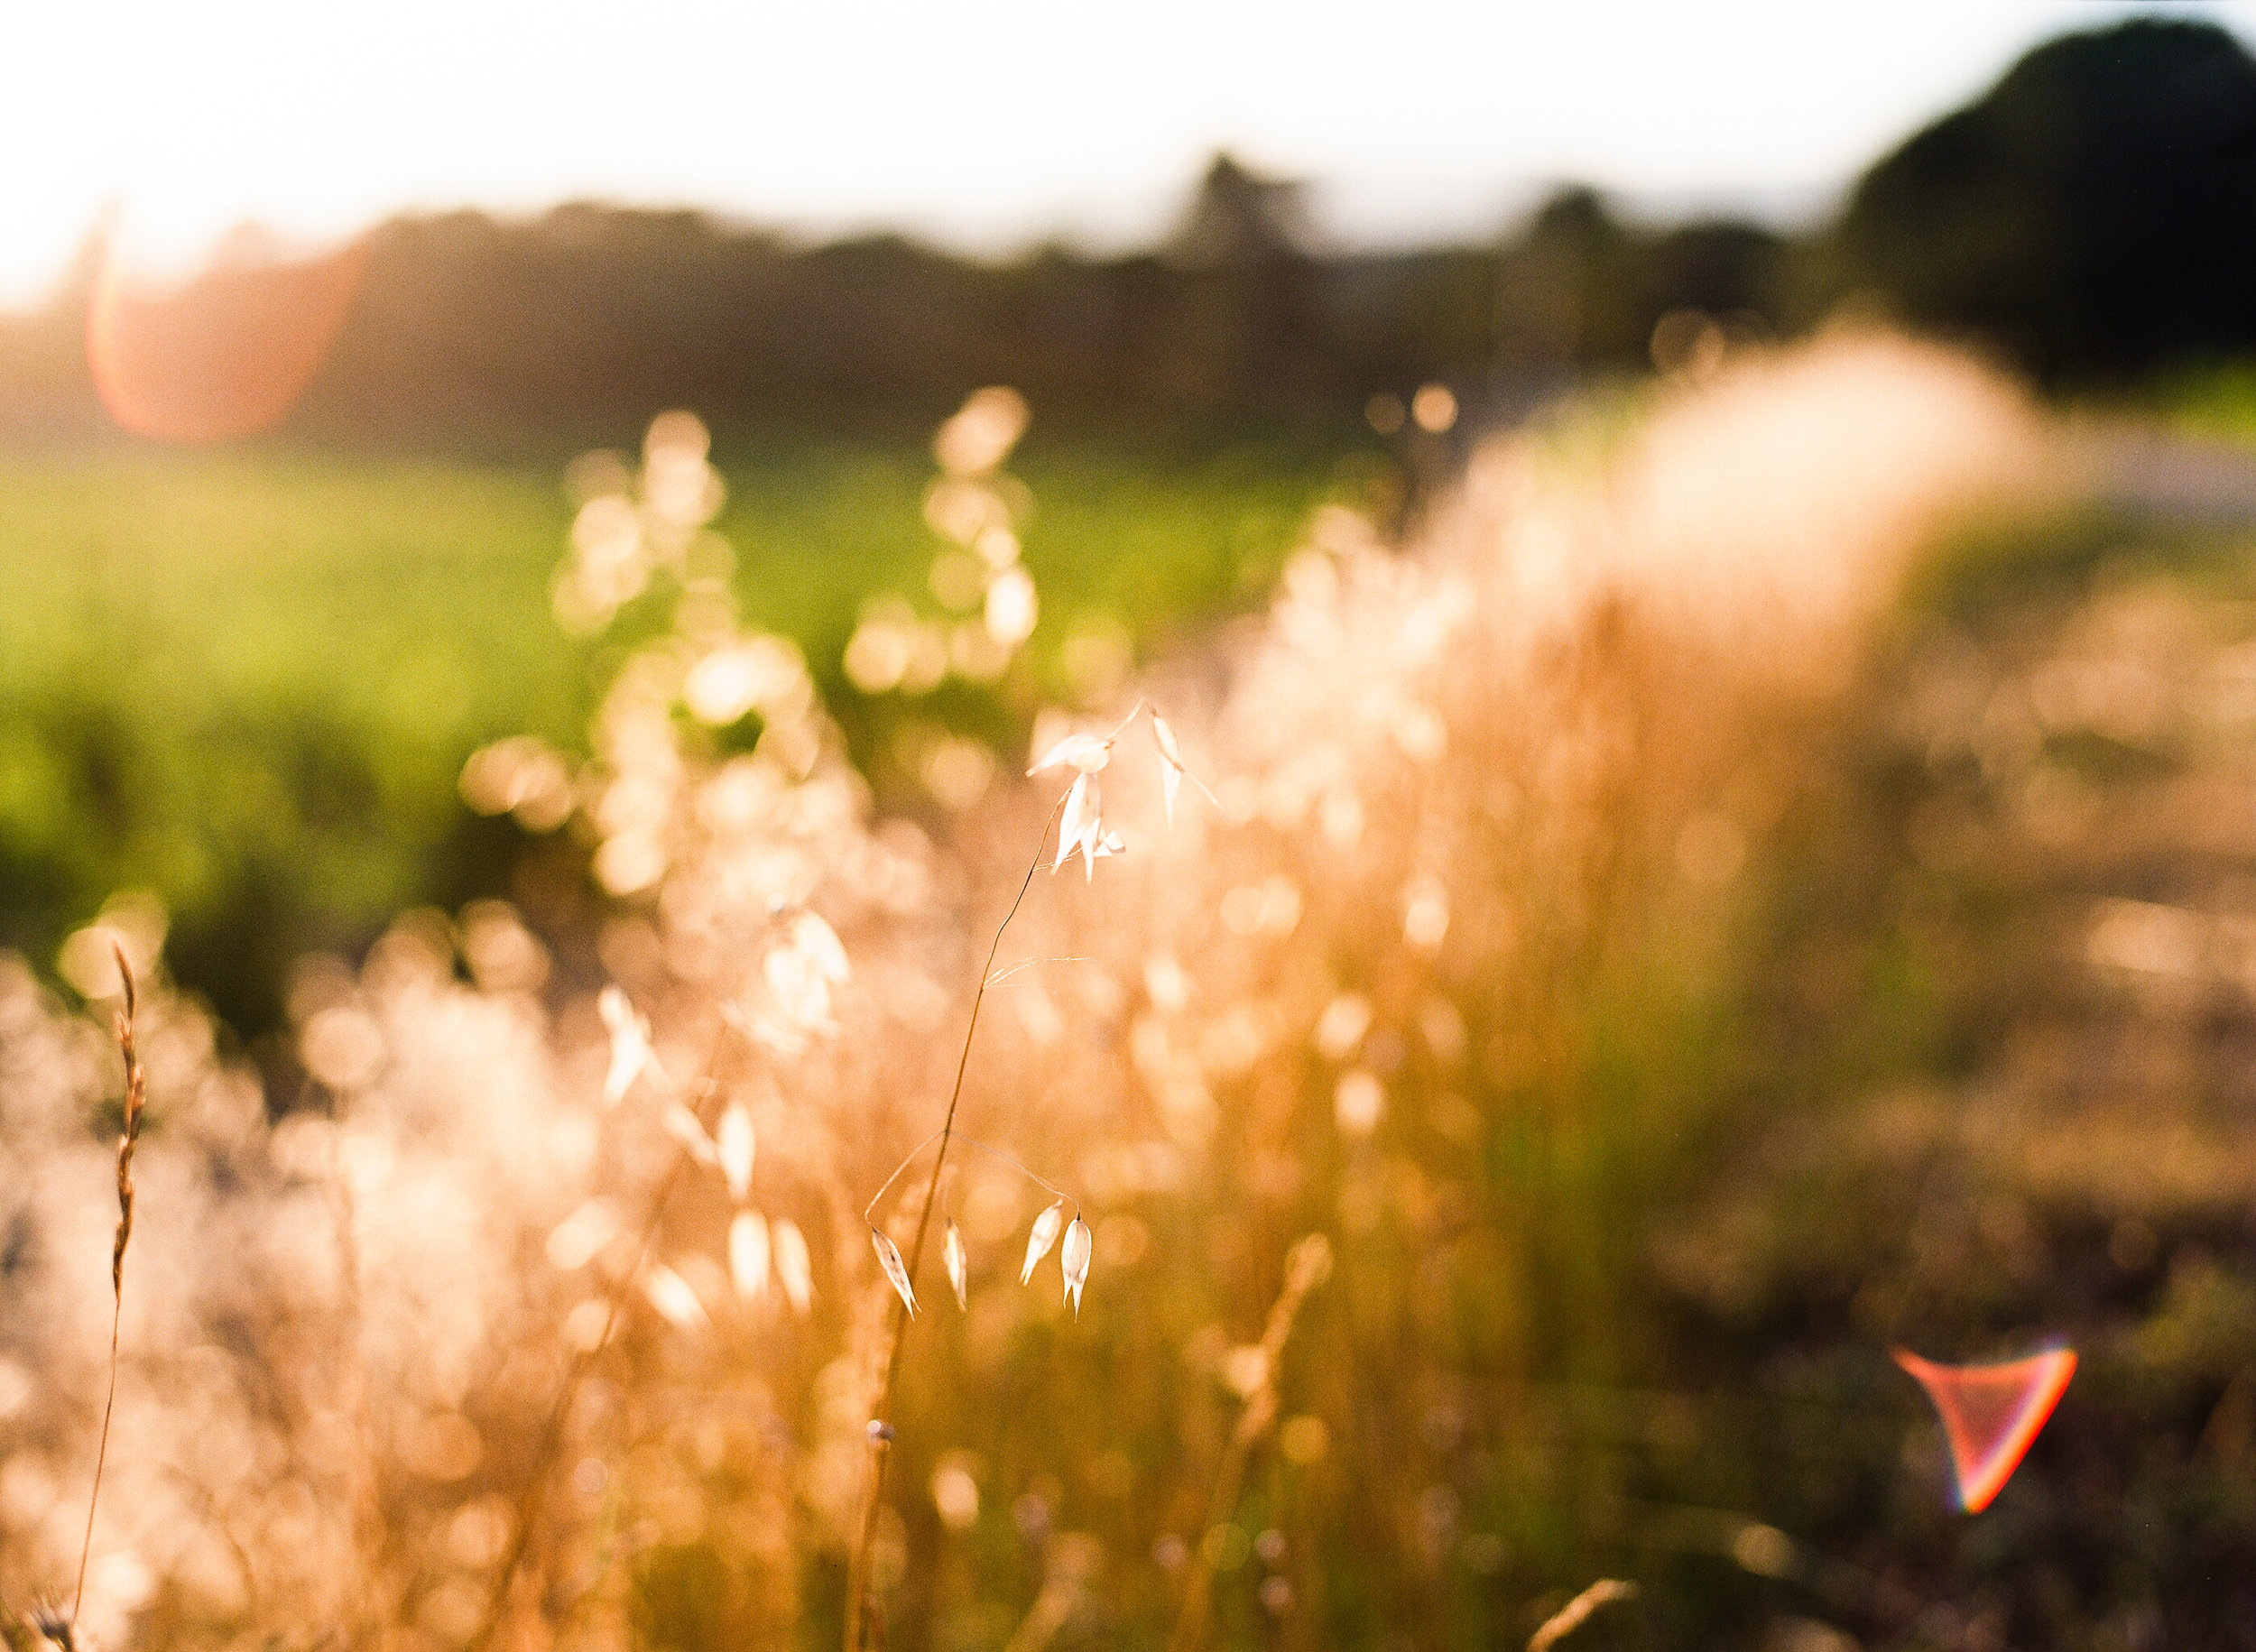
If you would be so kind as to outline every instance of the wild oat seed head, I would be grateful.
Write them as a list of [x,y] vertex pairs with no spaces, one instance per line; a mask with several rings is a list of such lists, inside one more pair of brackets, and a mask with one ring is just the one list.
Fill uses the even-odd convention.
[[616,1104],[639,1076],[652,1057],[647,1024],[634,1010],[624,992],[615,984],[606,986],[598,999],[598,1010],[610,1035],[611,1053],[604,1090],[606,1105]]
[[1166,765],[1171,769],[1179,770],[1183,767],[1179,743],[1170,725],[1161,715],[1154,711],[1150,716],[1155,743]]
[[679,1331],[692,1332],[703,1329],[709,1322],[702,1303],[692,1287],[681,1275],[664,1264],[652,1264],[643,1279],[644,1293],[657,1312]]
[[716,1142],[719,1165],[733,1199],[741,1204],[749,1195],[755,1158],[755,1135],[750,1113],[740,1103],[732,1103],[724,1112],[718,1124]]
[[1066,1301],[1071,1306],[1077,1319],[1083,1289],[1093,1253],[1092,1233],[1086,1223],[1077,1214],[1065,1233],[1060,1251],[1060,1258]]
[[1089,773],[1084,772],[1077,776],[1067,796],[1059,822],[1056,851],[1051,869],[1055,873],[1076,851],[1097,814],[1091,797],[1092,782]]
[[843,983],[851,978],[851,967],[845,949],[834,928],[816,912],[802,912],[792,924],[791,943],[828,982]]
[[911,1317],[916,1317],[918,1306],[906,1266],[897,1246],[885,1233],[873,1227],[870,1231],[873,1245],[885,1276],[901,1300]]
[[1057,1241],[1064,1223],[1063,1203],[1061,1199],[1042,1212],[1034,1222],[1029,1239],[1022,1270],[1021,1281],[1022,1285],[1030,1282],[1035,1268]]
[[804,1315],[809,1312],[814,1296],[809,1247],[800,1227],[789,1218],[777,1218],[769,1225],[774,1272],[795,1312]]
[[1027,771],[1030,778],[1059,765],[1069,765],[1083,774],[1092,774],[1102,771],[1109,761],[1113,742],[1103,737],[1084,733],[1068,735],[1051,747]]
[[772,1248],[769,1227],[763,1217],[756,1211],[740,1209],[732,1219],[727,1241],[728,1259],[732,1278],[740,1297],[758,1301],[765,1297],[771,1278]]
[[122,991],[125,1002],[124,1013],[129,1023],[136,1012],[137,993],[135,978],[123,945],[113,938],[112,951],[122,985]]
[[1188,778],[1210,802],[1216,801],[1214,795],[1185,765],[1176,734],[1164,717],[1155,711],[1150,716],[1155,743],[1162,759],[1162,789],[1166,817],[1171,826],[1176,800],[1182,781]]
[[959,1311],[967,1311],[967,1259],[965,1245],[957,1225],[952,1218],[948,1221],[943,1244],[943,1255],[947,1274],[959,1306]]
[[677,1101],[668,1103],[661,1112],[661,1121],[668,1135],[673,1139],[698,1163],[707,1167],[717,1167],[721,1161],[718,1150],[694,1112],[684,1103]]
[[1095,859],[1122,852],[1116,835],[1106,835],[1101,820],[1101,789],[1094,772],[1079,774],[1068,793],[1059,819],[1058,849],[1051,871],[1059,871],[1077,852],[1083,857],[1086,877],[1093,879]]

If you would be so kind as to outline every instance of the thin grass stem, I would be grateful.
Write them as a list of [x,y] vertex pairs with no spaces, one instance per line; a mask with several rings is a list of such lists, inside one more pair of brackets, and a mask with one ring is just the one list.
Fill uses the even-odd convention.
[[[961,1131],[954,1131],[953,1140],[1002,1160],[1016,1169],[1040,1188],[1060,1201],[1070,1199],[1071,1195],[1047,1181],[1013,1155]],[[936,1131],[911,1149],[865,1206],[863,1220],[873,1224],[874,1213],[887,1193],[923,1152],[941,1137],[941,1132]],[[1077,1215],[1081,1209],[1077,1199],[1074,1203]]]
[[1035,957],[1021,960],[994,974],[987,982],[988,986],[998,985],[1023,971],[1043,964],[1069,964],[1092,962],[1089,957],[1083,955],[1068,955],[1049,957]]
[[1328,1242],[1320,1235],[1309,1235],[1298,1241],[1287,1256],[1284,1286],[1269,1315],[1260,1344],[1263,1357],[1262,1382],[1248,1398],[1219,1461],[1209,1494],[1206,1525],[1192,1546],[1179,1613],[1168,1644],[1168,1652],[1197,1652],[1206,1643],[1212,1611],[1213,1566],[1205,1540],[1235,1509],[1251,1454],[1272,1425],[1281,1403],[1277,1380],[1283,1351],[1306,1297],[1328,1278],[1332,1264]]
[[[864,1516],[849,1560],[844,1640],[846,1652],[864,1652],[869,1601],[868,1565],[884,1487],[889,1427],[887,1419],[908,1318],[905,1302],[892,1307],[887,1354],[871,1422],[873,1464]],[[960,1103],[980,1011],[1004,934],[1022,906],[1040,868],[1049,835],[1065,804],[1062,797],[1047,817],[1015,897],[994,933],[972,1003],[957,1068],[905,1268],[912,1281],[919,1268]]]
[[135,1192],[130,1171],[145,1103],[145,1081],[135,1044],[136,983],[123,948],[113,942],[113,954],[122,981],[125,1008],[116,1020],[116,1036],[124,1062],[125,1084],[123,1130],[118,1142],[116,1180],[120,1213],[113,1246],[113,1321],[108,1359],[107,1389],[71,1612],[74,1626],[80,1613],[117,1387],[122,1314],[123,1268],[133,1229]]

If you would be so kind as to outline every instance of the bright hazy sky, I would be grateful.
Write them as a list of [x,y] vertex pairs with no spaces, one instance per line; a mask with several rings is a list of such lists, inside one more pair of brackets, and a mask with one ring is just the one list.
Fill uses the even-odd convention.
[[[2151,8],[2089,0],[1355,0],[1256,5],[1247,0],[200,0],[123,5],[94,0],[0,0],[0,144],[11,158],[0,221],[0,302],[35,297],[110,202],[133,245],[176,265],[245,218],[307,238],[340,235],[393,210],[469,205],[525,212],[572,197],[698,206],[817,232],[884,225],[977,250],[1003,250],[1053,235],[1110,246],[1150,237],[1168,223],[1207,152],[1226,145],[1260,168],[1312,179],[1320,221],[1337,240],[1368,245],[1494,229],[1549,180],[1587,178],[1656,211],[1729,206],[1787,217],[1820,209],[1863,162],[1915,125],[1980,90],[2023,48],[2056,32]],[[2256,4],[2218,4],[2198,10],[2256,38]]]

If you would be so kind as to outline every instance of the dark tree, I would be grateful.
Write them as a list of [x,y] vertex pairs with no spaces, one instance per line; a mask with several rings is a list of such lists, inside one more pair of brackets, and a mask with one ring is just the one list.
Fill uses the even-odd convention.
[[1855,188],[1841,226],[1844,249],[1857,276],[1883,292],[1909,319],[1943,330],[1984,334],[2049,383],[2120,378],[2179,360],[2256,346],[2256,60],[2224,30],[2203,22],[2140,18],[2106,30],[2063,36],[2030,51],[1980,100],[1928,126],[1874,165]]

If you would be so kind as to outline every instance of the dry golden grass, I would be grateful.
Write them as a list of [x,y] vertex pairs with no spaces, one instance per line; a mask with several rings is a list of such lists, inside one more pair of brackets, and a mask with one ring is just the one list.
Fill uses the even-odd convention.
[[[1536,1602],[1575,1559],[1547,1500],[1571,1497],[1572,1462],[1524,1444],[1535,1383],[1602,1377],[1621,1338],[1605,1292],[1623,1259],[1608,1202],[1638,1197],[1687,1122],[1672,1043],[1726,970],[1728,924],[1794,772],[1797,733],[1823,717],[1912,556],[1941,522],[2042,473],[2046,440],[2015,395],[1956,357],[1882,337],[1844,336],[1662,390],[1630,431],[1593,449],[1568,428],[1488,449],[1411,547],[1381,545],[1356,519],[1320,516],[1266,616],[1142,682],[1214,801],[1186,789],[1165,822],[1161,749],[1124,740],[1102,784],[1122,855],[1035,882],[995,957],[979,962],[1059,800],[1058,778],[960,784],[925,822],[878,818],[792,645],[744,627],[698,560],[710,491],[693,426],[670,420],[569,578],[675,583],[677,623],[618,668],[583,764],[523,742],[480,757],[465,787],[581,844],[606,896],[580,928],[536,936],[510,907],[404,916],[361,964],[309,959],[291,995],[307,1092],[268,1098],[147,957],[139,1028],[153,1105],[116,1434],[82,1619],[101,1645],[439,1647],[786,1646],[846,1623],[865,1584],[897,1646],[1031,1647],[1091,1638],[1307,1646],[1462,1627],[1465,1582]],[[0,1195],[0,1594],[27,1600],[69,1574],[71,1465],[90,1460],[99,1379],[100,1172],[84,1123],[116,1089],[97,1031],[12,961],[0,961],[0,1143],[19,1174]],[[923,1312],[907,1329],[863,1216],[873,1190],[944,1119],[1074,1190],[1092,1232],[1084,1311],[1011,1278],[1036,1203],[1010,1166],[951,1156],[904,1213],[909,1270],[936,1201],[960,1224],[967,1310],[918,1273]],[[1045,716],[1035,743],[1112,725],[1126,702]],[[869,1497],[873,1418],[892,1431],[884,1498]]]

